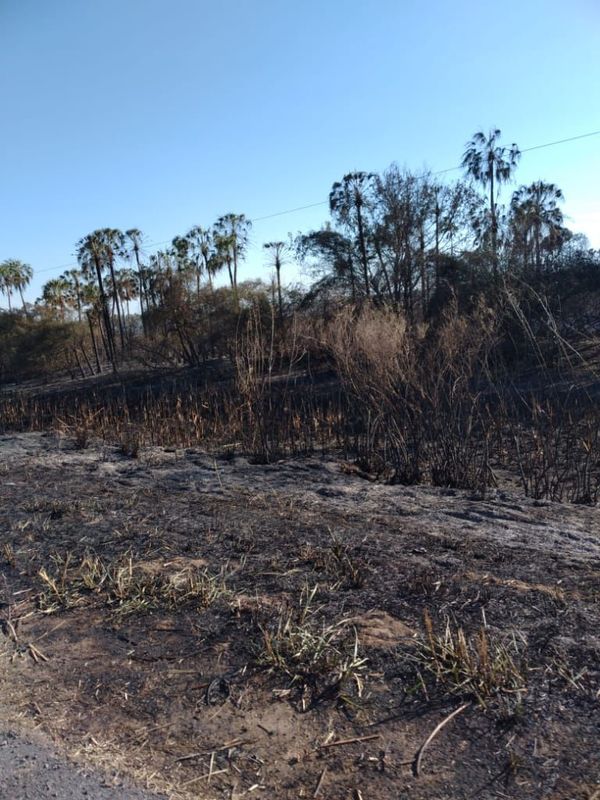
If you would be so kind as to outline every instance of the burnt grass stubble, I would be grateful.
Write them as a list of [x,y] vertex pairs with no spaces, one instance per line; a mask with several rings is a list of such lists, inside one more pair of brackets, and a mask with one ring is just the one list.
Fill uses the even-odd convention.
[[[340,491],[329,486],[318,460],[287,462],[288,478],[279,484],[261,478],[284,470],[281,465],[248,467],[259,476],[252,487],[229,482],[222,464],[235,471],[237,458],[214,459],[214,480],[208,482],[205,456],[195,449],[175,452],[152,447],[134,455],[91,440],[83,450],[52,435],[25,434],[41,444],[37,458],[4,458],[0,507],[2,631],[0,697],[13,716],[47,732],[67,750],[102,766],[118,767],[147,786],[181,797],[240,797],[247,793],[271,797],[384,798],[543,797],[592,799],[600,777],[599,657],[600,653],[600,564],[596,558],[540,547],[534,535],[503,546],[502,535],[481,537],[466,520],[481,498],[469,491],[396,487],[398,504],[331,501]],[[225,583],[213,600],[150,601],[122,612],[123,601],[105,587],[76,590],[67,602],[51,604],[40,569],[60,580],[89,556],[166,575],[188,563]],[[310,621],[315,632],[343,620],[345,634],[333,642],[339,652],[367,660],[341,686],[327,672],[290,675],[265,658],[265,635],[298,606],[301,595],[314,591]],[[482,698],[460,679],[450,680],[424,660],[429,618],[437,637],[461,629],[475,650],[483,641],[508,643],[522,681],[520,688],[501,687]],[[526,500],[495,490],[535,525],[569,525],[569,515],[582,515],[596,536],[594,510]],[[423,490],[436,508],[452,503],[453,526],[420,511],[414,501]],[[469,706],[440,731],[423,754],[419,776],[415,776],[415,756],[426,738],[445,717],[467,702]],[[352,473],[342,480],[368,494],[378,487]],[[199,460],[205,467],[189,478]],[[499,526],[511,527],[510,514]]]

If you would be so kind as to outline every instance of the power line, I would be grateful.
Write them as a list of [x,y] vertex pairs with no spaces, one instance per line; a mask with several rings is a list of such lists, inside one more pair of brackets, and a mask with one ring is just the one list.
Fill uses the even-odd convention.
[[294,208],[251,219],[250,221],[254,223],[288,214],[328,204],[329,200],[325,200]]
[[[276,212],[248,220],[253,224],[259,222],[329,204],[329,200],[324,200],[313,203]],[[595,130],[590,132],[558,140],[521,149],[519,153],[525,153],[600,135],[600,130]],[[432,172],[425,173],[417,177],[437,176],[460,170],[463,168],[461,164],[456,166]],[[79,266],[76,262],[53,267],[34,270],[35,274],[50,272],[66,269]],[[148,242],[145,247],[154,247],[172,243],[172,239],[161,241]]]
[[553,146],[595,136],[600,135],[600,129],[595,131],[563,139],[543,144],[538,145],[523,149],[520,151],[521,153],[530,152],[534,150],[542,149]]

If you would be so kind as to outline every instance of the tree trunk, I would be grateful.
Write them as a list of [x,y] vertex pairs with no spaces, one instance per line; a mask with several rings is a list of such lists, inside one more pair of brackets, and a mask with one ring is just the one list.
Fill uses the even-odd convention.
[[494,176],[493,165],[492,163],[490,177],[490,199],[492,235],[492,251],[493,273],[496,279],[498,274],[497,249],[497,230],[496,213],[494,197]]
[[116,358],[112,325],[108,303],[103,283],[101,269],[101,265],[98,257],[94,255],[94,260],[101,299],[102,309],[102,314],[104,321],[106,336],[105,347],[109,361],[111,362],[116,372]]
[[116,308],[119,327],[121,347],[124,352],[125,346],[125,334],[120,302],[118,294],[118,286],[116,280],[114,268],[114,256],[111,251],[109,259],[109,267],[111,275],[113,291],[113,298]]
[[281,326],[283,322],[283,308],[281,286],[281,281],[280,277],[281,263],[276,263],[277,289],[278,296],[279,318],[279,322]]
[[363,274],[363,278],[365,286],[365,291],[367,298],[370,296],[370,285],[368,265],[368,259],[366,249],[362,216],[361,209],[361,203],[359,199],[357,202],[357,220],[358,226],[359,246],[361,255]]
[[[136,241],[134,245],[134,255],[135,255],[139,284],[140,308],[140,314],[144,336],[147,336],[147,327],[146,314],[149,308],[149,304],[146,289],[145,282],[139,256],[139,247]],[[146,305],[146,309],[144,309],[144,302]]]

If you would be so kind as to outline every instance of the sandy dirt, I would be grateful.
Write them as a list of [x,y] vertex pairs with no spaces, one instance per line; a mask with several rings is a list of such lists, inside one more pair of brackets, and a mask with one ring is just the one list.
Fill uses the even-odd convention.
[[39,800],[43,798],[57,798],[61,800],[147,800],[151,797],[158,798],[158,795],[153,795],[133,789],[117,778],[92,773],[65,761],[65,757],[58,754],[42,740],[11,730],[6,730],[0,727],[0,800]]
[[[101,443],[78,451],[69,440],[48,433],[0,436],[0,615],[2,619],[0,697],[7,721],[41,731],[65,756],[132,778],[145,791],[163,791],[170,797],[369,798],[544,798],[590,800],[600,796],[600,522],[597,509],[531,501],[512,488],[491,491],[485,499],[457,490],[383,485],[366,480],[338,460],[314,458],[259,465],[193,450],[146,449],[134,460]],[[342,621],[352,632],[367,666],[345,702],[325,692],[297,695],[286,676],[266,669],[257,657],[262,632],[315,585],[319,621]],[[98,595],[77,596],[66,607],[44,607],[40,568],[57,576],[58,563],[74,565],[91,554],[113,561],[128,559],[141,573],[180,577],[193,567],[221,576],[227,591],[205,607],[143,608],[125,616]],[[482,627],[496,640],[517,642],[526,686],[511,695],[494,696],[483,707],[468,694],[437,684],[422,692],[410,665],[416,642],[425,636],[426,613],[440,633],[448,622],[475,637]],[[467,706],[429,745],[418,777],[414,760],[420,746],[439,722],[463,705]]]

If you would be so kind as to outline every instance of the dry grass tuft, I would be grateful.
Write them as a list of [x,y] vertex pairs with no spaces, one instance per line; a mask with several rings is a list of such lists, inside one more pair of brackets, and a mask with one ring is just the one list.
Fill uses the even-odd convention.
[[130,614],[148,612],[162,608],[172,610],[185,606],[203,610],[227,595],[224,570],[220,575],[211,574],[207,569],[184,569],[177,573],[151,574],[146,571],[129,555],[113,562],[107,562],[96,555],[87,555],[78,564],[74,563],[71,554],[65,557],[54,556],[52,569],[41,568],[38,574],[45,588],[37,596],[38,607],[45,613],[53,613],[61,609],[76,607],[95,597],[113,609],[117,617],[121,618]]
[[257,649],[257,662],[276,674],[285,676],[288,680],[290,690],[299,690],[304,708],[307,695],[312,706],[327,697],[350,701],[349,689],[354,686],[359,698],[362,694],[366,659],[360,656],[358,638],[355,629],[350,629],[349,621],[344,619],[328,624],[319,619],[319,609],[314,603],[318,588],[304,588],[297,604],[282,611],[277,619],[269,625],[260,625],[261,640]]
[[368,569],[367,565],[352,549],[348,544],[343,542],[339,537],[332,535],[330,545],[325,548],[315,548],[309,545],[305,546],[301,552],[301,556],[311,563],[318,572],[323,572],[333,578],[334,582],[330,589],[335,590],[342,588],[360,589],[366,584]]
[[483,625],[476,634],[469,636],[462,627],[454,626],[447,619],[443,634],[436,633],[430,615],[425,611],[424,620],[426,633],[417,644],[415,658],[417,665],[420,686],[428,697],[431,688],[441,689],[448,693],[474,699],[483,708],[490,699],[503,695],[511,694],[520,697],[526,692],[527,680],[526,669],[523,663],[523,643],[514,635],[504,641],[495,640]]

